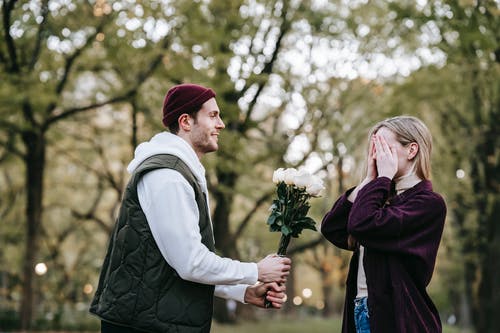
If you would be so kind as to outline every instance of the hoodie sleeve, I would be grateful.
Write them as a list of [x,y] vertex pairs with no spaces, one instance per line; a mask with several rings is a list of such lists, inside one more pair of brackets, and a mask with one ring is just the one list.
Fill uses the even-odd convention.
[[232,299],[238,301],[242,303],[245,303],[244,298],[246,291],[246,289],[250,286],[246,284],[239,284],[237,285],[219,285],[215,286],[215,288],[214,295],[221,298],[228,299]]
[[[256,263],[245,263],[230,259],[221,257],[210,251],[201,241],[199,226],[199,214],[193,189],[179,172],[169,169],[158,169],[148,173],[139,181],[137,190],[140,204],[145,214],[154,238],[163,256],[169,265],[174,268],[182,279],[199,283],[217,285],[253,284],[257,282],[258,274]],[[237,298],[241,298],[241,292],[239,292]]]

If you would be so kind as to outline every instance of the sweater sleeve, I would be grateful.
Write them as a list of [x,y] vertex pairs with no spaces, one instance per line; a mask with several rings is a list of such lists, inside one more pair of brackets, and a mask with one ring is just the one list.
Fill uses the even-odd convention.
[[258,274],[256,263],[246,263],[219,256],[209,250],[202,242],[198,223],[199,219],[198,209],[193,189],[179,172],[169,169],[158,169],[148,173],[139,181],[137,190],[140,204],[145,214],[154,239],[167,263],[174,268],[181,278],[190,281],[207,284],[219,285],[253,284],[257,282]]
[[348,235],[347,226],[349,214],[351,210],[352,204],[347,198],[354,188],[352,188],[339,198],[334,204],[332,208],[324,217],[321,224],[321,232],[327,240],[336,246],[343,249],[348,250]]
[[391,184],[391,179],[384,177],[380,177],[367,184],[358,194],[349,215],[347,229],[363,246],[374,249],[409,254],[426,257],[436,251],[442,234],[446,212],[446,207],[443,199],[437,194],[431,191],[422,191],[409,195],[405,199],[393,204],[387,202]]
[[243,284],[240,284],[236,285],[219,285],[215,286],[214,296],[226,299],[232,299],[238,301],[242,303],[245,303],[244,299],[246,291],[246,290],[249,286],[250,285]]

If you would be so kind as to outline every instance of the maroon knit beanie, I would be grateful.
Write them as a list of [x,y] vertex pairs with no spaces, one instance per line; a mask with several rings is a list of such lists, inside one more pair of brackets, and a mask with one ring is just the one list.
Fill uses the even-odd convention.
[[171,88],[166,94],[163,105],[163,117],[162,122],[167,127],[178,119],[180,115],[185,113],[190,114],[199,110],[206,101],[216,96],[215,92],[209,88],[194,84],[181,84]]

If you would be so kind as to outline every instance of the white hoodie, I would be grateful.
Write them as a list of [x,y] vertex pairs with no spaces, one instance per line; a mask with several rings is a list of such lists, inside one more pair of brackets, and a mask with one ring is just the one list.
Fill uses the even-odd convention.
[[[145,214],[154,238],[163,256],[169,265],[174,268],[181,278],[191,281],[206,284],[216,285],[215,290],[216,296],[244,302],[245,291],[248,286],[256,283],[258,278],[257,264],[253,263],[244,263],[227,258],[223,258],[210,251],[202,242],[198,223],[199,219],[198,207],[196,202],[193,188],[179,172],[171,169],[158,169],[147,173],[139,182],[137,188],[138,196],[141,207]],[[182,138],[167,132],[161,132],[153,137],[150,141],[142,143],[135,149],[135,157],[127,167],[128,172],[132,173],[145,159],[158,154],[171,154],[176,156],[186,163],[195,176],[208,200],[208,193],[205,175],[205,170],[191,146]]]

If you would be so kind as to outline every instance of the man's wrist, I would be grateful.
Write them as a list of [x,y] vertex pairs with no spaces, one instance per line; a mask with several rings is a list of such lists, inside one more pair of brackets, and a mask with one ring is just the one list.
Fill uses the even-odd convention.
[[244,303],[248,304],[252,304],[254,302],[252,302],[255,298],[254,292],[251,286],[247,286],[246,290],[245,288],[244,299]]

